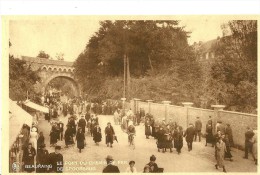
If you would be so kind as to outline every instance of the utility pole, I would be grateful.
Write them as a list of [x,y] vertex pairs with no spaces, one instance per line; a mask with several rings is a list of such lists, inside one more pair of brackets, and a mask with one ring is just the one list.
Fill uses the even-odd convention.
[[129,58],[130,57],[126,56],[127,62],[127,98],[129,101],[130,97],[130,70],[129,65],[130,67],[129,62]]
[[123,89],[124,87],[123,94],[123,98],[126,98],[126,54],[124,54],[124,84]]

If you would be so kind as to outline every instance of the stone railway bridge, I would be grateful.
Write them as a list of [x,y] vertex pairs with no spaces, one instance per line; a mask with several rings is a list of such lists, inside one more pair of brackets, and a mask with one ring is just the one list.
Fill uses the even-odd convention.
[[58,60],[52,60],[43,58],[33,57],[22,56],[22,60],[26,61],[27,64],[31,66],[32,70],[37,71],[41,79],[41,81],[36,84],[35,89],[39,92],[44,93],[46,88],[50,81],[56,78],[61,77],[62,77],[70,81],[73,85],[75,89],[76,94],[78,97],[81,93],[81,89],[80,85],[78,81],[75,77],[74,75],[74,71],[73,62],[62,61]]

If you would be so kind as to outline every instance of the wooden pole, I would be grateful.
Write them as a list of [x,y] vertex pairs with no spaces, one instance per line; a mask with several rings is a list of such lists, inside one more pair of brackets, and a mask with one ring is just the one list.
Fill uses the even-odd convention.
[[130,74],[129,61],[129,57],[128,56],[126,57],[127,61],[127,99],[130,99]]
[[124,80],[123,93],[123,98],[127,97],[126,96],[126,53],[124,56]]

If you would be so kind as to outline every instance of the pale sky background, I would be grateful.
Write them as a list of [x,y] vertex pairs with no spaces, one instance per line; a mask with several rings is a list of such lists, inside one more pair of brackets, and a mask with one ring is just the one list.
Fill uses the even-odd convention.
[[[10,21],[9,26],[10,35],[10,39],[12,46],[10,49],[10,53],[17,57],[23,56],[27,56],[36,57],[41,49],[55,59],[56,53],[64,53],[64,59],[67,61],[75,61],[80,53],[84,50],[87,43],[91,36],[98,30],[99,26],[99,20],[71,20],[73,19],[64,20],[58,19],[60,20],[20,20]],[[201,17],[203,18],[197,18],[185,19],[180,22],[180,26],[186,26],[186,30],[192,32],[190,35],[189,43],[193,45],[193,42],[203,41],[207,41],[212,39],[216,39],[218,36],[222,36],[222,31],[220,27],[224,22],[227,22],[227,20],[219,19],[213,19],[207,18]]]

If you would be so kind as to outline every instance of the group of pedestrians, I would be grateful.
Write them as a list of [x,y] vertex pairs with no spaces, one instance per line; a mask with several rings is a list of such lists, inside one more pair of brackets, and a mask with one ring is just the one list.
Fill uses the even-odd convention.
[[[164,169],[163,168],[159,168],[156,162],[156,158],[153,154],[151,157],[150,155],[150,161],[144,166],[143,173],[160,173],[164,171]],[[106,158],[107,165],[103,170],[102,172],[105,173],[120,173],[119,167],[113,164],[114,160],[112,156],[110,155],[109,154]],[[127,173],[136,173],[138,172],[135,166],[135,162],[136,161],[133,160],[129,161],[129,167],[124,171]]]

